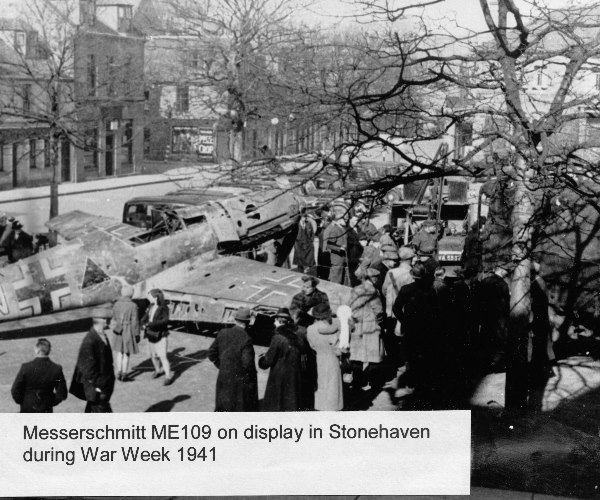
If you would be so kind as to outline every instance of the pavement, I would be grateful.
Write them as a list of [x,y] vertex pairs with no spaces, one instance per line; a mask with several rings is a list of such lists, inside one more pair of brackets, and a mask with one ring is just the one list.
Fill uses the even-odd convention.
[[[213,164],[204,164],[180,166],[167,164],[163,166],[164,171],[159,173],[105,178],[75,183],[63,183],[58,186],[59,194],[59,213],[63,214],[73,210],[79,210],[99,214],[121,220],[124,202],[138,195],[153,196],[184,188],[201,187],[219,178],[218,166]],[[43,224],[49,219],[50,201],[50,185],[27,188],[18,188],[7,191],[0,191],[0,210],[20,220],[28,233],[33,234],[48,231]]]

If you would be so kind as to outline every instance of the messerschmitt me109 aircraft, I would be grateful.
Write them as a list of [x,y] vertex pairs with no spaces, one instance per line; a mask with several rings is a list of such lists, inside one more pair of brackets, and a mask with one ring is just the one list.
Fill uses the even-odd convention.
[[[147,290],[156,286],[166,289],[175,319],[224,323],[240,305],[256,306],[260,303],[271,309],[288,304],[292,294],[301,290],[300,274],[237,257],[227,257],[253,248],[270,239],[283,237],[285,246],[293,245],[299,219],[300,201],[293,194],[279,190],[266,190],[235,195],[208,191],[182,191],[158,197],[140,197],[126,202],[122,221],[76,211],[52,219],[46,225],[63,237],[63,243],[0,269],[0,321],[7,322],[107,303],[116,298],[124,282],[134,285],[137,297],[144,297]],[[26,328],[31,325],[16,321],[13,329]],[[345,295],[344,286],[337,295]]]

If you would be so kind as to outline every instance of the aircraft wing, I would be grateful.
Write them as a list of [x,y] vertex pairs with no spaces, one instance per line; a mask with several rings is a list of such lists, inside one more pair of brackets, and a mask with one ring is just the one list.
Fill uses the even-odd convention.
[[46,225],[50,230],[55,231],[66,240],[72,240],[85,235],[98,229],[105,229],[120,223],[119,221],[107,217],[89,214],[82,211],[76,210],[56,217],[48,221]]
[[[152,288],[161,288],[169,301],[171,310],[171,320],[221,324],[231,323],[236,310],[240,307],[248,307],[256,312],[273,315],[279,307],[289,307],[293,296],[301,291],[303,274],[240,257],[223,257],[209,262],[189,261],[180,265],[180,269],[171,268],[148,280],[145,284],[146,291]],[[334,313],[338,305],[348,304],[351,288],[321,280],[318,288],[327,294]]]

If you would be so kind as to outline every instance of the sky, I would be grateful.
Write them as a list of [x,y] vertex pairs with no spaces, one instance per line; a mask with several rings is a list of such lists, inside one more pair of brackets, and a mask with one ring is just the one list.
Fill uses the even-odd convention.
[[[444,0],[439,3],[426,9],[426,15],[452,31],[458,26],[467,27],[473,30],[482,30],[485,25],[479,4],[479,0]],[[318,23],[328,27],[350,27],[357,23],[350,17],[353,12],[364,10],[359,0],[302,0],[303,2],[310,1],[311,7],[296,14],[299,18],[311,24]],[[0,10],[2,17],[15,17],[19,6],[24,0],[0,0]],[[576,2],[588,3],[592,0],[541,0],[553,6],[558,6]],[[420,0],[387,0],[393,5],[414,4]],[[517,5],[524,6],[525,0],[516,0]],[[140,0],[131,0],[132,4],[137,4]],[[498,0],[487,0],[492,4]],[[298,0],[285,0],[292,3]],[[493,11],[497,8],[492,6]]]

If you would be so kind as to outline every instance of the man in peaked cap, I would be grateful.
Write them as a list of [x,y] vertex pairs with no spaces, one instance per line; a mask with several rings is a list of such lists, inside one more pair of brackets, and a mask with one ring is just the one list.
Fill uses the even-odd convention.
[[108,322],[112,316],[112,311],[108,308],[95,308],[92,312],[93,325],[82,341],[70,389],[70,393],[87,402],[85,409],[85,413],[111,413],[110,399],[114,389],[115,379],[112,350],[105,332],[108,326]]
[[216,398],[215,411],[241,412],[246,411],[258,411],[257,373],[255,363],[255,354],[252,341],[247,331],[248,325],[251,319],[251,312],[248,308],[240,307],[234,317],[234,325],[220,330],[209,349],[208,357],[219,370],[216,385]]
[[324,234],[324,241],[325,249],[330,255],[330,260],[331,266],[328,279],[332,282],[340,284],[349,284],[348,265],[348,257],[347,253],[348,247],[348,228],[346,222],[349,212],[348,205],[341,201],[337,201],[332,205],[333,221],[326,228]]

